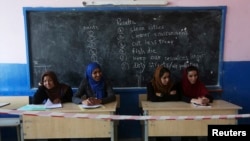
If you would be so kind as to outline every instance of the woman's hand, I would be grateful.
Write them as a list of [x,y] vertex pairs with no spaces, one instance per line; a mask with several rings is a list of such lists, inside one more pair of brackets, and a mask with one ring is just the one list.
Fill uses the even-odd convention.
[[171,92],[170,90],[170,95],[175,95],[177,93],[176,90],[172,90]]
[[87,99],[82,101],[83,104],[88,105],[96,105],[101,104],[102,101],[99,99],[92,97],[91,97]]
[[156,93],[156,96],[161,97],[162,97],[162,93]]
[[209,99],[205,97],[200,97],[196,99],[193,99],[192,98],[191,103],[195,103],[200,105],[204,105],[204,106],[209,104]]
[[202,105],[208,105],[210,101],[209,100],[208,98],[204,97],[200,98],[202,99],[201,102],[202,100]]
[[53,100],[53,104],[56,104],[61,103],[61,102],[60,98],[57,98]]

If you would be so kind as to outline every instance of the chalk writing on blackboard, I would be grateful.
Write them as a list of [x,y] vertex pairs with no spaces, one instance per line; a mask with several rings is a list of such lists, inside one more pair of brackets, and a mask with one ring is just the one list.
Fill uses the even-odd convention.
[[90,61],[95,61],[101,64],[104,72],[105,76],[112,80],[114,87],[145,87],[145,85],[152,77],[154,69],[159,65],[163,65],[169,68],[172,72],[174,80],[178,80],[184,67],[191,64],[199,67],[201,74],[201,79],[205,82],[207,86],[219,86],[221,64],[224,27],[225,7],[214,7],[188,8],[180,7],[176,8],[152,7],[106,7],[102,8],[98,7],[87,7],[78,9],[62,8],[24,8],[27,33],[28,47],[32,87],[36,87],[42,72],[49,69],[58,73],[59,79],[73,87],[77,87],[84,76],[85,67]]

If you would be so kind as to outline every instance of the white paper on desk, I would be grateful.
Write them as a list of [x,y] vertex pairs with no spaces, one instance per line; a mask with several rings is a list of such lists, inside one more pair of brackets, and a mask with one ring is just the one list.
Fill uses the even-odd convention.
[[211,105],[201,105],[196,103],[192,103],[193,108],[194,107],[201,108],[211,108]]
[[9,102],[0,102],[0,107],[1,107],[11,104]]
[[102,106],[101,104],[95,105],[88,105],[82,104],[81,106],[82,108],[89,109],[98,108]]
[[45,104],[45,108],[49,108],[47,109],[51,108],[49,109],[54,108],[61,108],[62,106],[62,104],[60,103],[56,104],[52,103],[50,99],[48,99]]

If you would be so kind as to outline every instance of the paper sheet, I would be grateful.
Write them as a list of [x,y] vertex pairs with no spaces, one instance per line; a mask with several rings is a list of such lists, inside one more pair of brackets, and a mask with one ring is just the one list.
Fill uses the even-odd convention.
[[201,105],[196,103],[192,103],[193,108],[194,107],[201,108],[211,108],[211,105]]
[[45,108],[51,109],[52,108],[62,108],[62,104],[60,103],[56,104],[52,103],[50,99],[48,99],[45,104]]
[[10,104],[9,102],[0,102],[0,107],[3,107]]

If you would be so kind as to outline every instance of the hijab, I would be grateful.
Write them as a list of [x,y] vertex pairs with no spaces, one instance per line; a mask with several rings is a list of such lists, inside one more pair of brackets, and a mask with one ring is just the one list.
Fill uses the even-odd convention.
[[48,89],[45,87],[46,90],[45,90],[50,100],[52,101],[57,98],[60,98],[61,96],[60,85],[59,83],[56,75],[55,72],[51,71],[46,71],[48,72],[43,73],[42,78],[40,83],[43,87],[43,83],[45,76],[47,76],[51,78],[55,86],[51,89]]
[[88,65],[86,71],[86,72],[85,76],[90,85],[91,88],[94,93],[95,93],[97,98],[100,99],[104,97],[104,79],[102,75],[102,79],[101,77],[100,81],[95,81],[92,76],[92,72],[96,69],[99,68],[102,72],[100,65],[98,63],[94,62],[93,62],[89,64]]
[[[187,67],[183,72],[182,81],[182,88],[184,96],[190,97],[191,98],[195,98],[202,97],[208,94],[208,91],[204,84],[204,83],[201,82],[199,78],[199,72],[197,67],[193,66],[191,66]],[[198,76],[197,80],[195,84],[191,84],[188,79],[188,72],[190,71],[196,71]]]
[[166,68],[162,66],[158,66],[155,71],[153,77],[153,79],[151,81],[154,89],[157,94],[157,92],[164,93],[168,93],[170,92],[173,85],[173,83],[171,79],[169,79],[169,81],[167,85],[163,85],[161,81],[161,71],[163,71],[163,73],[168,72],[170,76],[170,71]]

